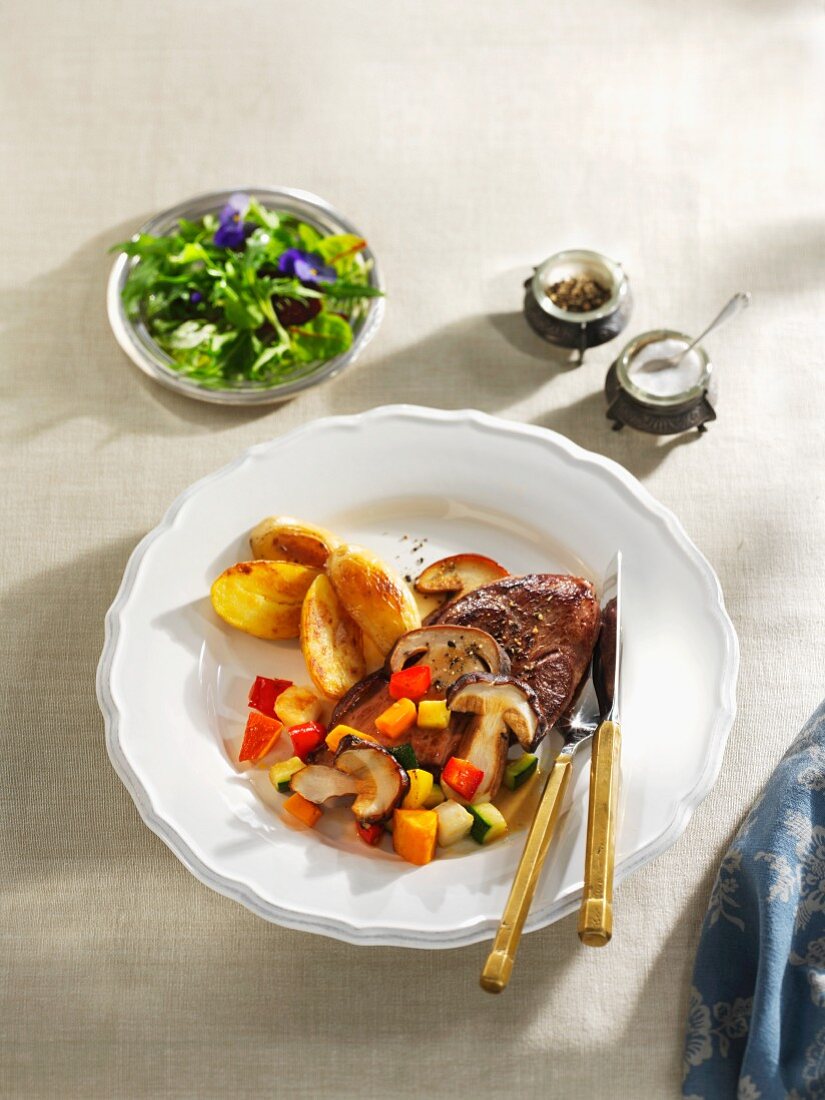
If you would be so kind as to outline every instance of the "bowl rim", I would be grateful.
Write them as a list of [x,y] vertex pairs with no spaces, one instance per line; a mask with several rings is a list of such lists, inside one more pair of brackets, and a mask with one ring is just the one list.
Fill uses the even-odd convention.
[[[280,402],[333,377],[354,362],[375,334],[383,318],[386,298],[380,297],[369,299],[363,322],[354,336],[352,345],[344,352],[324,362],[316,369],[298,379],[266,388],[211,389],[194,382],[167,365],[168,357],[157,344],[157,355],[139,336],[132,321],[127,317],[120,295],[132,260],[126,253],[119,252],[110,272],[106,294],[108,319],[117,343],[129,358],[144,374],[175,392],[207,403],[240,406],[253,406]],[[313,213],[335,223],[341,232],[353,233],[366,240],[365,234],[326,200],[306,190],[276,185],[260,186],[234,186],[195,195],[157,213],[139,227],[132,236],[144,233],[150,234],[205,203],[218,207],[235,193],[251,194],[276,210],[279,198],[304,207],[297,215],[314,224]],[[371,263],[369,284],[385,293],[385,284],[375,255],[368,244],[363,254]]]
[[[626,301],[629,291],[629,280],[622,264],[603,253],[594,250],[574,248],[561,250],[549,256],[535,268],[532,283],[532,291],[539,308],[559,320],[577,327],[601,320],[615,313]],[[546,274],[552,267],[562,263],[577,263],[601,264],[609,271],[612,285],[610,295],[601,306],[593,310],[577,312],[566,310],[556,305],[546,292]]]
[[699,344],[693,349],[698,355],[703,367],[702,375],[696,383],[686,389],[670,395],[661,395],[646,391],[634,382],[629,373],[629,368],[635,356],[645,345],[671,339],[680,341],[687,347],[694,339],[689,335],[673,329],[659,328],[640,333],[629,341],[622,349],[616,359],[617,378],[622,388],[641,404],[649,408],[659,408],[664,410],[700,400],[710,387],[713,379],[713,364],[705,349]]

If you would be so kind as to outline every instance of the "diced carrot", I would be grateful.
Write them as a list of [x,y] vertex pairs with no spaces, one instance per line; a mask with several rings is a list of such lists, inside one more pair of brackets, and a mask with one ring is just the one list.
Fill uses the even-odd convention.
[[415,703],[406,697],[394,703],[375,719],[376,728],[386,736],[394,740],[401,736],[416,722],[417,710]]
[[435,854],[438,826],[438,816],[433,810],[413,810],[395,809],[393,817],[393,845],[395,852],[408,862],[418,865],[424,865],[430,862]]
[[283,802],[284,809],[303,823],[309,827],[313,827],[322,815],[322,810],[317,806],[303,797],[303,796],[296,792]]
[[239,761],[258,761],[269,752],[279,737],[282,729],[282,723],[276,719],[255,711],[251,711],[248,716],[245,729],[243,741],[239,756]]
[[326,738],[326,744],[332,753],[336,751],[342,738],[346,736],[354,736],[366,741],[377,742],[376,738],[347,725],[339,724],[332,729],[328,734]]

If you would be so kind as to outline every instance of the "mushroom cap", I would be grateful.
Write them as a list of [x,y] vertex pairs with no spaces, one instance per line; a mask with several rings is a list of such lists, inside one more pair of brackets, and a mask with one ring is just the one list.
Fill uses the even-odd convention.
[[415,580],[415,587],[418,592],[431,598],[441,598],[440,604],[427,615],[423,625],[428,625],[444,612],[445,608],[469,593],[485,585],[509,575],[508,570],[491,558],[476,553],[462,553],[443,558],[426,567]]
[[486,673],[478,672],[465,675],[451,687],[447,694],[447,703],[451,710],[481,715],[499,714],[503,722],[525,750],[530,751],[540,743],[547,731],[546,721],[541,717],[538,696],[528,685],[510,676],[497,676]]
[[508,570],[491,558],[475,553],[462,553],[443,558],[426,567],[419,575],[415,582],[416,589],[425,594],[448,593],[453,594],[458,593],[463,594],[485,584],[508,575]]
[[355,779],[358,789],[358,793],[351,809],[358,820],[365,824],[376,824],[386,821],[409,789],[410,783],[407,772],[387,749],[376,743],[363,741],[350,734],[342,738],[335,756],[335,769]]
[[422,627],[409,632],[399,639],[389,655],[386,668],[389,675],[413,663],[423,663],[431,667],[434,688],[445,690],[463,676],[475,672],[484,672],[496,675],[509,673],[510,663],[504,650],[492,636],[479,628],[469,626],[436,625]]

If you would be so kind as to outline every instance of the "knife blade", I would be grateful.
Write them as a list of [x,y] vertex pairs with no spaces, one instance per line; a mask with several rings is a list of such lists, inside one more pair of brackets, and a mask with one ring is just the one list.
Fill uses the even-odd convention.
[[612,899],[621,743],[622,586],[622,554],[619,550],[607,568],[602,590],[602,623],[593,662],[593,683],[599,711],[599,724],[593,737],[583,898],[579,916],[578,933],[582,942],[589,946],[604,946],[611,940],[613,927],[613,908]]

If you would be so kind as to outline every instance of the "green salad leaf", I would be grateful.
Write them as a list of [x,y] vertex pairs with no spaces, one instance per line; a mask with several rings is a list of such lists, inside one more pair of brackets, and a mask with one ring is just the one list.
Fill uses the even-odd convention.
[[218,215],[209,214],[196,221],[180,219],[172,233],[158,237],[142,234],[114,247],[133,258],[121,297],[127,314],[136,323],[142,323],[176,370],[204,386],[219,389],[252,383],[265,388],[300,377],[348,350],[373,298],[382,295],[370,282],[370,263],[364,259],[365,240],[353,234],[324,235],[318,228],[294,216],[269,209],[253,197],[235,195]]
[[293,335],[295,351],[307,362],[330,359],[348,350],[352,343],[352,330],[348,322],[337,314],[329,313],[321,313],[312,320],[296,329]]

